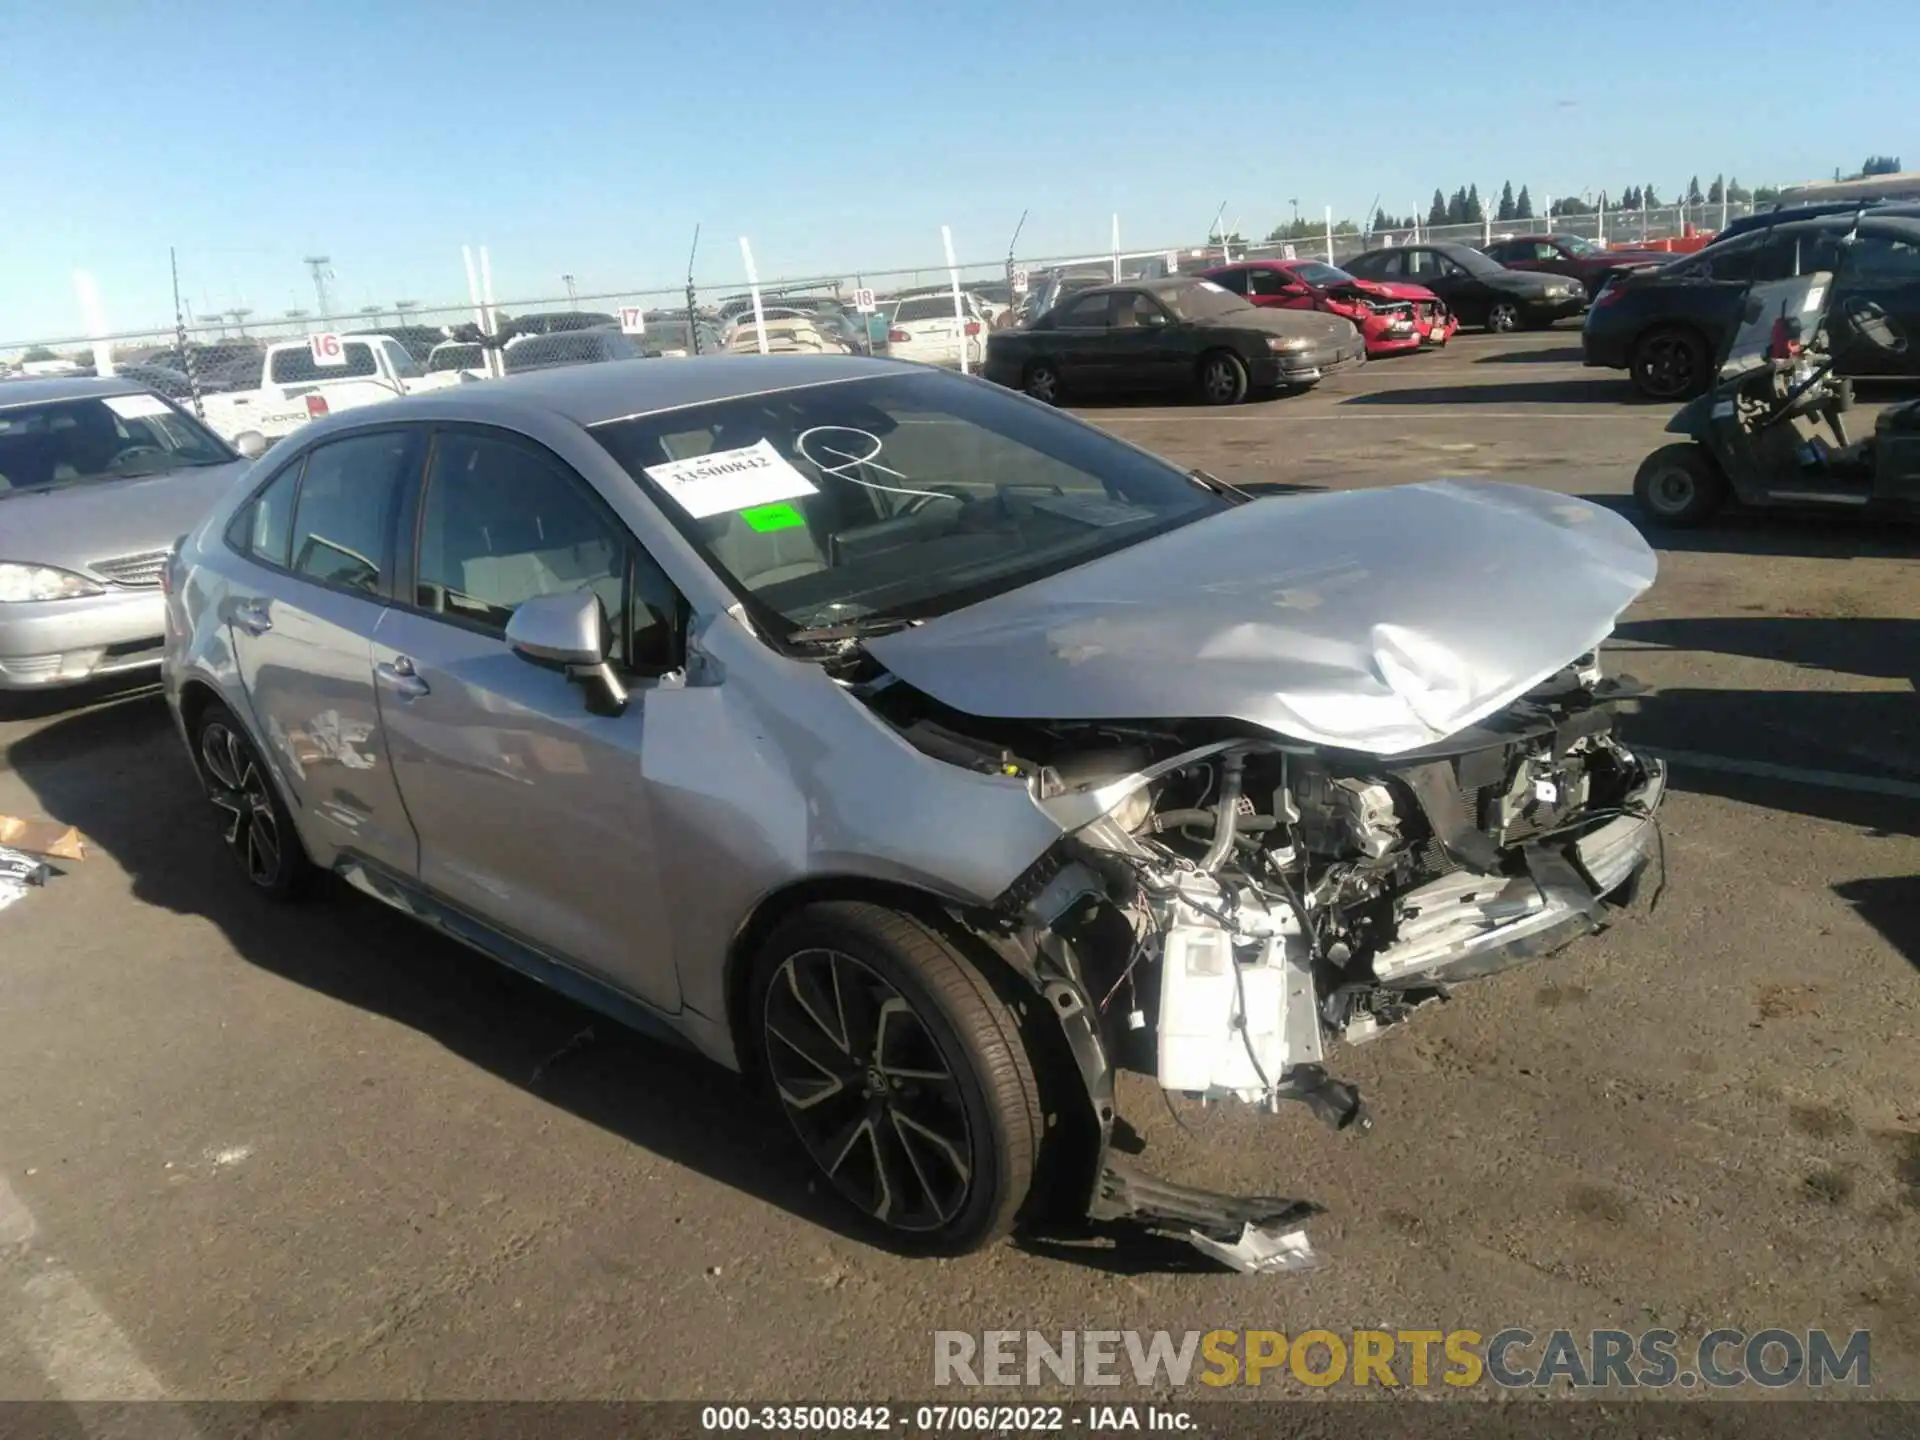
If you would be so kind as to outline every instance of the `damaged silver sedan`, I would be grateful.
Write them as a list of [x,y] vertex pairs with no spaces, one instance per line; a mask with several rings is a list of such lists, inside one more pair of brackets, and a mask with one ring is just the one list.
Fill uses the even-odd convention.
[[674,1036],[760,1082],[823,1178],[891,1244],[946,1253],[980,1246],[1025,1217],[1134,1221],[1176,1231],[1230,1264],[1284,1269],[1305,1253],[1292,1228],[1317,1208],[1277,1174],[1273,1196],[1232,1197],[1153,1177],[1111,1151],[1117,1070],[1143,1071],[1168,1091],[1271,1108],[1300,1101],[1338,1128],[1367,1125],[1365,1105],[1328,1062],[1468,980],[1538,957],[1603,926],[1657,853],[1662,767],[1621,743],[1612,714],[1632,683],[1602,674],[1598,646],[1655,574],[1654,556],[1624,519],[1579,500],[1474,480],[1261,501],[982,381],[879,360],[722,358],[676,368],[636,362],[544,373],[393,402],[303,430],[185,539],[169,567],[168,693],[224,838],[254,888],[283,898],[326,870],[471,946],[633,1025]]

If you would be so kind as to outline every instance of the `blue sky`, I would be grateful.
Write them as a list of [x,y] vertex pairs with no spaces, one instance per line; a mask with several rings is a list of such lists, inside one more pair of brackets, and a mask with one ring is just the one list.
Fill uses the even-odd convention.
[[1909,89],[1920,29],[1917,0],[1852,0],[1840,19],[1803,0],[1648,0],[1313,3],[1010,3],[592,0],[250,0],[7,0],[0,4],[0,94],[5,95],[6,219],[0,226],[0,341],[78,333],[73,269],[95,274],[114,329],[170,317],[166,247],[178,246],[186,294],[199,311],[247,305],[263,316],[314,303],[301,255],[331,254],[339,303],[464,300],[461,243],[489,245],[500,299],[557,295],[563,271],[589,291],[680,283],[694,223],[704,225],[699,279],[719,285],[741,279],[738,236],[751,236],[762,276],[940,264],[940,224],[951,224],[962,262],[1000,258],[1024,208],[1023,254],[1103,252],[1115,211],[1129,249],[1198,239],[1223,199],[1242,232],[1265,234],[1299,198],[1303,213],[1423,209],[1435,186],[1516,184],[1554,195],[1650,182],[1663,194],[1723,170],[1749,184],[1818,178],[1884,151],[1920,167],[1920,118]]

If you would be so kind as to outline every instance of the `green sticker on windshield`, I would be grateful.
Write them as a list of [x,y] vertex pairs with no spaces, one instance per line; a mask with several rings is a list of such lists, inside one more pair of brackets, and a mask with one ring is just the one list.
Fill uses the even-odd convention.
[[752,531],[761,533],[801,527],[806,523],[804,516],[790,504],[774,503],[744,509],[738,512],[741,518]]

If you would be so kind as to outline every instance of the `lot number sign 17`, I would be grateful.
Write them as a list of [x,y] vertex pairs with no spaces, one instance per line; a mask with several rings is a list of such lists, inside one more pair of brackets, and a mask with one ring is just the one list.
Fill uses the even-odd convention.
[[344,366],[347,362],[341,336],[334,332],[321,332],[309,336],[309,344],[312,363],[317,367],[331,367]]
[[643,335],[645,331],[644,309],[637,307],[621,307],[619,311],[620,332],[627,335]]

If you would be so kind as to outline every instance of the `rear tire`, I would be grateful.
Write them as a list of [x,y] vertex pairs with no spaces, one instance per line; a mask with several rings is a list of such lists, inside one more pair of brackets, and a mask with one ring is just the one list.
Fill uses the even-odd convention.
[[1032,1065],[1015,1017],[970,958],[922,921],[899,911],[861,901],[810,905],[780,924],[757,956],[748,1015],[759,1074],[814,1167],[877,1242],[907,1253],[960,1254],[981,1248],[1009,1232],[1030,1188],[1045,1125]]
[[1023,376],[1022,389],[1028,396],[1049,405],[1061,404],[1062,390],[1058,369],[1050,362],[1041,361],[1029,364]]
[[1704,340],[1697,332],[1678,326],[1661,326],[1647,332],[1635,341],[1630,353],[1628,367],[1631,381],[1636,390],[1652,399],[1669,401],[1689,399],[1705,392],[1709,383],[1707,348]]
[[272,900],[288,901],[305,893],[317,871],[307,855],[269,770],[243,726],[224,704],[210,700],[195,720],[193,728],[193,758],[219,822],[223,839],[252,889]]
[[1250,387],[1250,379],[1246,365],[1238,356],[1226,351],[1214,351],[1201,358],[1198,368],[1198,378],[1201,396],[1206,403],[1214,405],[1232,405],[1244,402]]
[[1634,496],[1643,514],[1659,525],[1674,528],[1694,528],[1704,524],[1722,507],[1728,493],[1725,478],[1712,456],[1697,443],[1667,445],[1649,455],[1640,466],[1634,481]]

